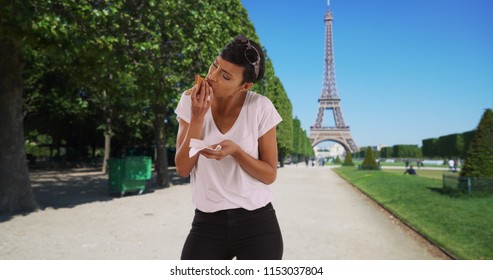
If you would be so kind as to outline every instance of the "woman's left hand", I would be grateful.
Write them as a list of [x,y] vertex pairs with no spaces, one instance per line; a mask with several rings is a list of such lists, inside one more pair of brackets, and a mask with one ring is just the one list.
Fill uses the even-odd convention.
[[[227,156],[231,155],[233,156],[240,148],[237,144],[230,140],[225,140],[215,145],[211,145],[211,149],[203,149],[200,153],[207,158],[212,159],[220,160],[226,157]],[[222,147],[218,150],[217,148],[218,146]]]

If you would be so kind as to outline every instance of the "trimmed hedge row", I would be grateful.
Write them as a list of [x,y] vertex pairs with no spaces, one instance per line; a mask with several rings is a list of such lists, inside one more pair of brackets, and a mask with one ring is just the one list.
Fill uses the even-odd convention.
[[[382,148],[380,152],[372,151],[372,152],[376,158],[418,158],[422,157],[421,149],[416,145],[395,145],[391,147],[386,147]],[[352,155],[359,158],[364,158],[368,150],[360,149],[362,150]]]
[[467,155],[467,151],[469,147],[474,136],[475,130],[467,131],[468,132],[447,135],[436,138],[422,139],[422,155],[431,158],[435,157],[448,158],[456,157],[465,158]]

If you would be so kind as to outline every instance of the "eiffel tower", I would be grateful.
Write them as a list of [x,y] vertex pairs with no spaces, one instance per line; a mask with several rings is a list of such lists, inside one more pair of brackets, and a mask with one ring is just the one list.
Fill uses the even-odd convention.
[[[349,126],[346,125],[340,106],[340,99],[336,87],[336,82],[334,58],[333,44],[332,27],[333,17],[330,8],[330,1],[328,1],[328,10],[325,16],[325,55],[324,62],[323,85],[321,96],[318,100],[319,105],[317,117],[314,125],[310,127],[310,133],[309,137],[313,147],[324,141],[334,141],[342,145],[346,151],[353,152],[357,152],[358,148],[353,139],[350,132]],[[326,110],[331,110],[333,114],[335,126],[323,126],[324,114]]]

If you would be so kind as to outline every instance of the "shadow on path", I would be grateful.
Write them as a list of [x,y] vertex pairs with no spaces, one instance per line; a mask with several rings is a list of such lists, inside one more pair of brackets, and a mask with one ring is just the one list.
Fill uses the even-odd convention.
[[108,181],[107,176],[93,172],[89,173],[85,173],[81,172],[76,174],[72,173],[67,174],[61,173],[50,175],[35,176],[31,180],[32,187],[39,206],[41,210],[48,208],[70,208],[82,204],[100,201],[108,201],[115,198],[108,194]]
[[[36,170],[30,172],[31,185],[39,207],[40,211],[50,208],[56,209],[65,208],[71,208],[80,205],[89,203],[110,201],[119,197],[108,193],[108,175],[100,173],[99,169],[89,168],[84,169],[73,169],[57,171],[49,170]],[[169,168],[170,181],[172,185],[180,185],[189,183],[189,178],[182,178],[178,176],[174,168]],[[152,194],[155,190],[163,188],[156,186],[155,179],[155,172],[152,178],[147,182],[145,190],[142,195]],[[17,214],[9,215],[0,215],[0,222],[4,222],[13,218]],[[136,193],[126,193],[125,196],[136,195]],[[28,213],[22,215],[28,215]]]

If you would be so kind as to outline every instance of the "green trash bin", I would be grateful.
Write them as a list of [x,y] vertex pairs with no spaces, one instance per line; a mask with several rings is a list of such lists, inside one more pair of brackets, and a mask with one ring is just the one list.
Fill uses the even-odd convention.
[[150,157],[140,156],[132,156],[119,159],[108,159],[109,171],[109,194],[118,194],[122,196],[127,192],[137,192],[141,195],[145,189],[146,182],[151,178],[151,174],[152,162]]

